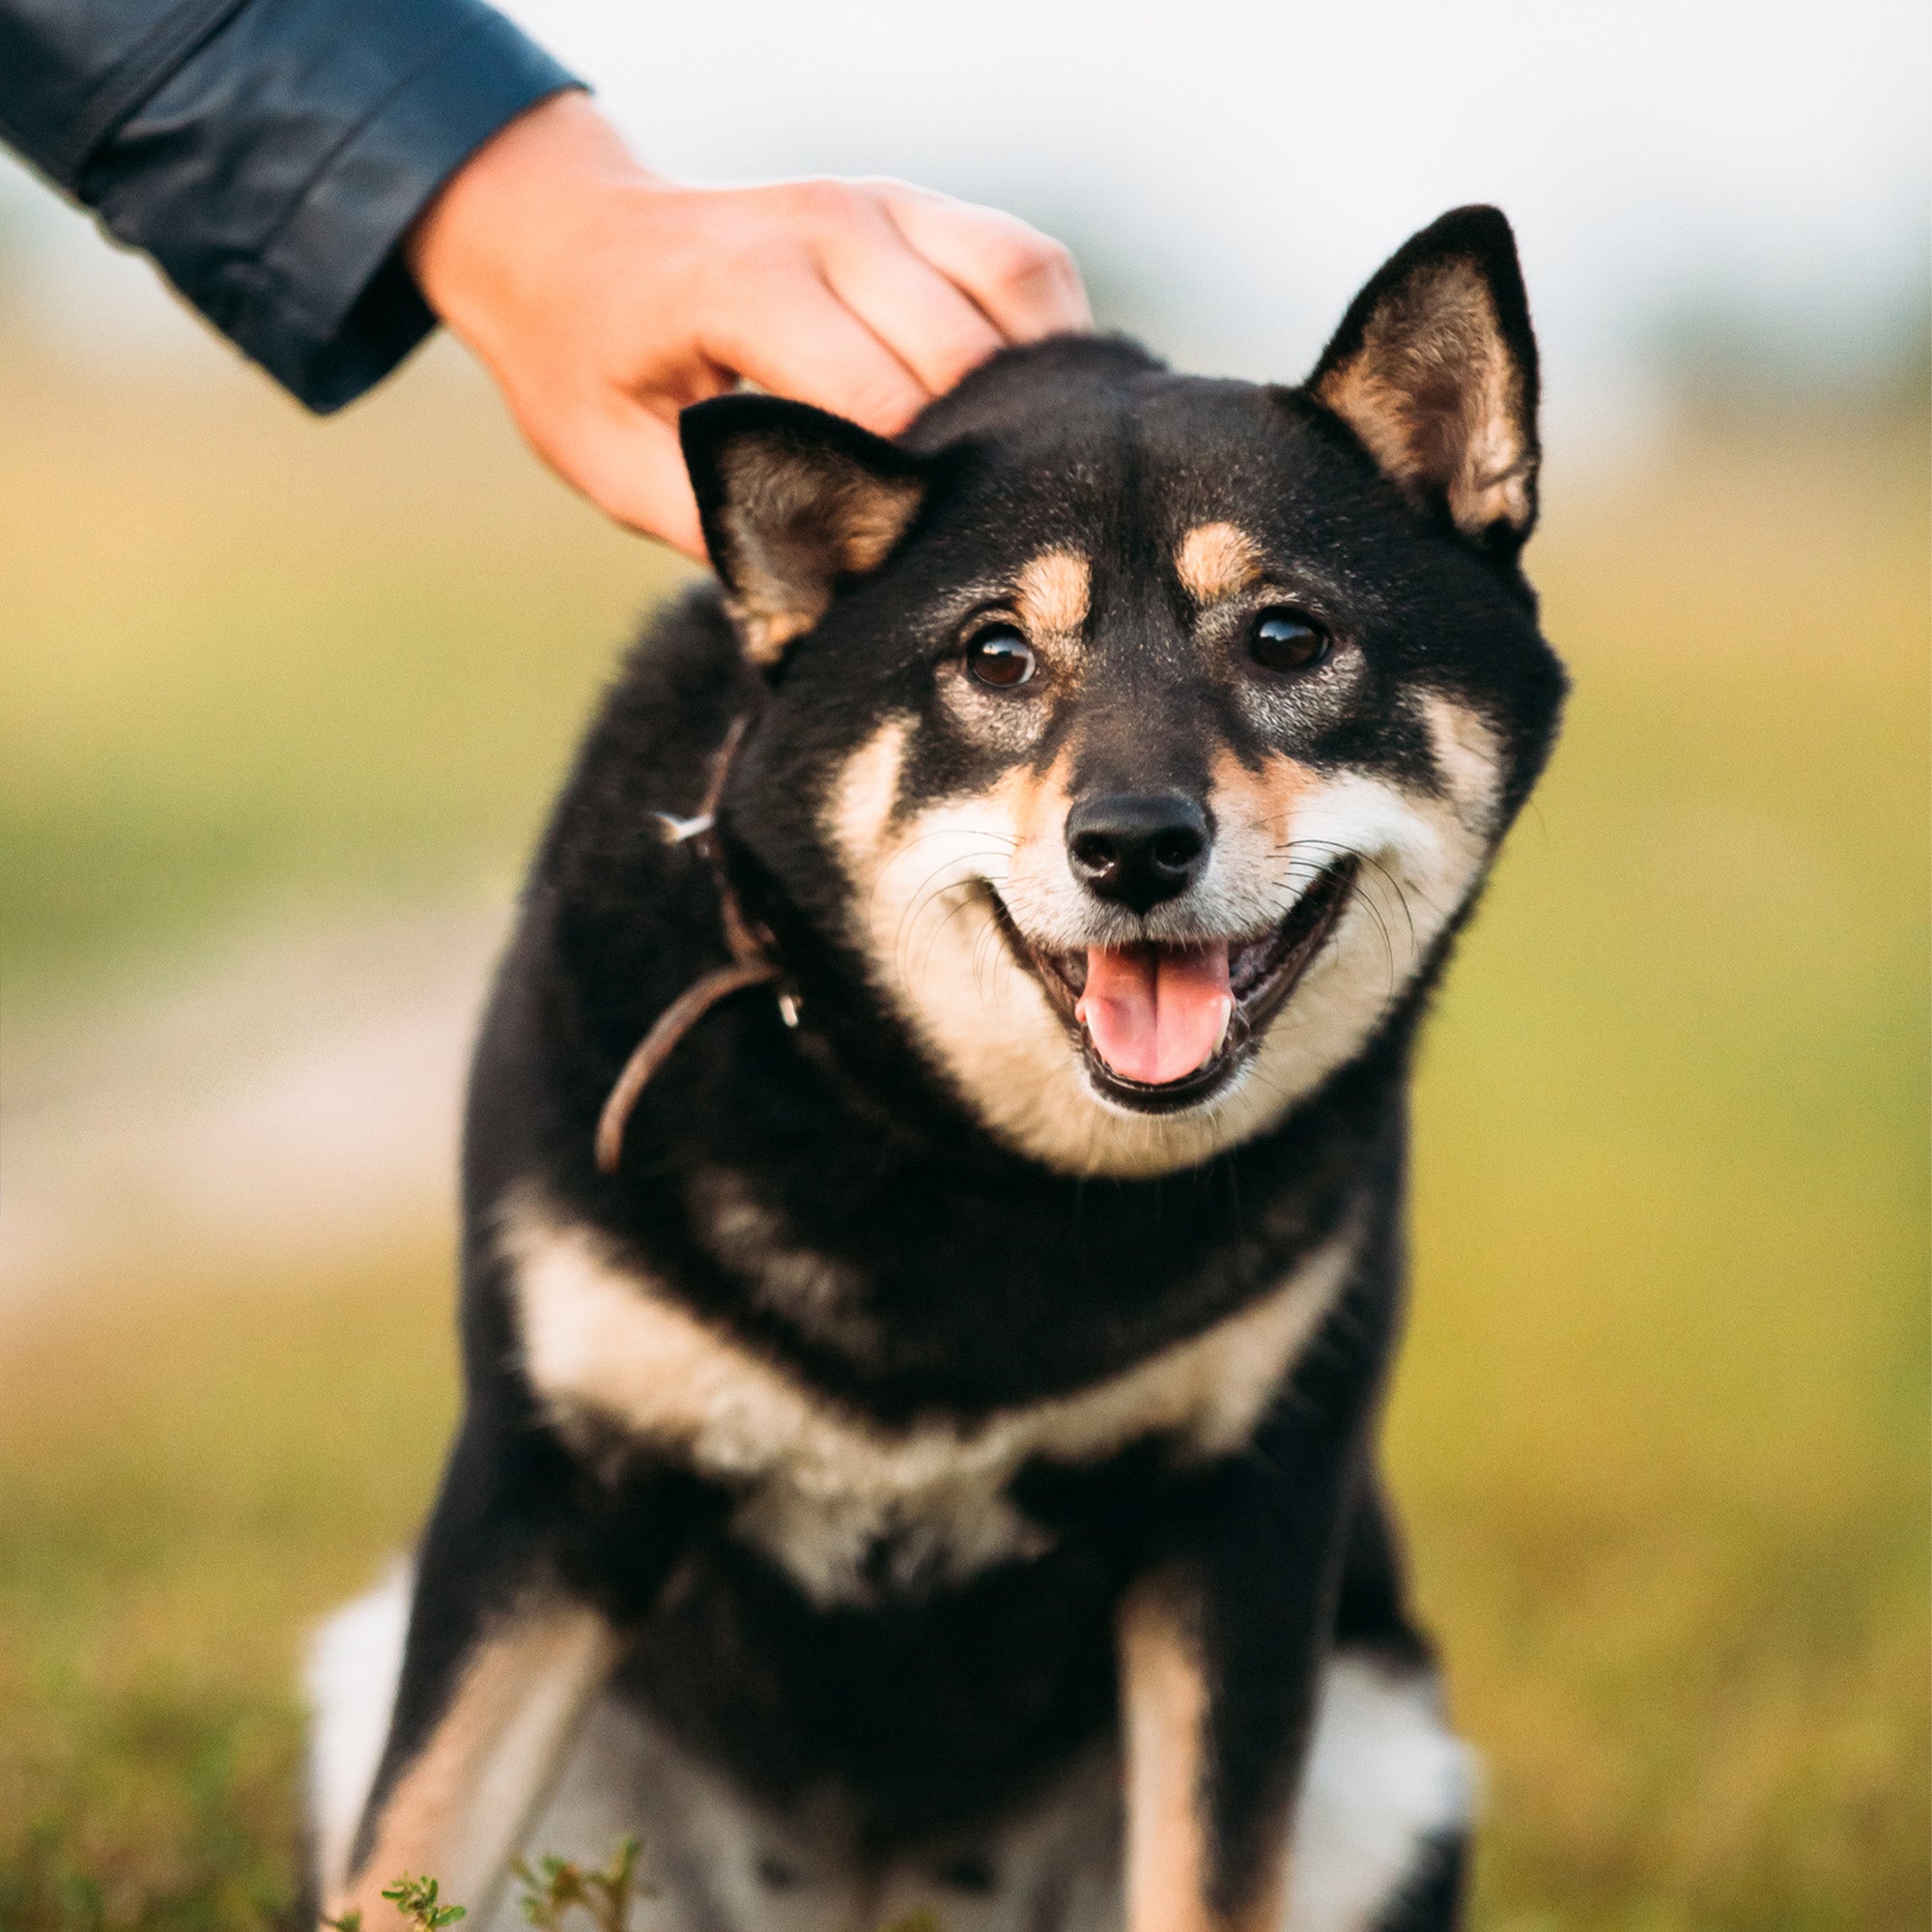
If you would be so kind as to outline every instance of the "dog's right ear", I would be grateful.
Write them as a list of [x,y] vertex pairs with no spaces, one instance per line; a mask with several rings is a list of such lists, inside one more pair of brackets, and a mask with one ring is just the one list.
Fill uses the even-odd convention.
[[757,394],[733,394],[693,405],[680,413],[680,437],[711,559],[725,586],[726,603],[749,656],[764,669],[776,667],[791,643],[820,621],[840,582],[876,569],[903,537],[924,499],[929,478],[921,461],[839,416],[798,403]]

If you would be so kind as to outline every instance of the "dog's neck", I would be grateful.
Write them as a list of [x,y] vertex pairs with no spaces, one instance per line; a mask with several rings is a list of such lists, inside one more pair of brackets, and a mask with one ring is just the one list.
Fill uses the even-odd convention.
[[[807,987],[803,1024],[788,1032],[762,987],[715,1009],[640,1099],[630,1129],[635,1153],[616,1181],[586,1182],[571,1208],[712,1319],[758,1337],[828,1388],[874,1409],[981,1408],[1033,1398],[1116,1371],[1266,1293],[1351,1212],[1395,1215],[1402,1186],[1406,1074],[1416,1002],[1394,1016],[1368,1049],[1272,1131],[1201,1165],[1145,1180],[1091,1179],[1052,1173],[1004,1148],[945,1095],[913,1051],[855,1057],[838,1016],[864,995],[819,992],[814,973],[833,970],[780,916],[781,952]],[[794,1296],[769,1292],[779,1278],[802,1287]]]

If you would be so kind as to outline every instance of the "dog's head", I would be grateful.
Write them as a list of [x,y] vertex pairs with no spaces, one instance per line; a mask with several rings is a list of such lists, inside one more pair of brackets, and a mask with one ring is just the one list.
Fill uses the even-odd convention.
[[737,395],[687,411],[683,436],[709,545],[746,650],[772,679],[772,699],[726,793],[729,821],[786,904],[866,981],[927,1065],[1005,1144],[1065,1173],[1152,1174],[1195,1163],[1275,1123],[1413,1000],[1468,903],[1551,741],[1564,683],[1517,564],[1537,505],[1536,357],[1512,236],[1493,210],[1449,214],[1406,244],[1360,294],[1306,385],[1294,389],[1176,377],[1125,343],[1065,340],[1009,353],[972,377],[894,444],[802,405]]

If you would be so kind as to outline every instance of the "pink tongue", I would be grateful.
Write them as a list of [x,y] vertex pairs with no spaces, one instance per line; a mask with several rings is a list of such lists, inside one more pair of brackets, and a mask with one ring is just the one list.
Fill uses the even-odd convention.
[[1089,948],[1086,986],[1075,1011],[1100,1058],[1116,1075],[1147,1085],[1164,1084],[1184,1078],[1202,1066],[1220,1048],[1234,1006],[1229,980],[1229,947],[1223,942],[1186,950],[1145,946],[1122,949]]

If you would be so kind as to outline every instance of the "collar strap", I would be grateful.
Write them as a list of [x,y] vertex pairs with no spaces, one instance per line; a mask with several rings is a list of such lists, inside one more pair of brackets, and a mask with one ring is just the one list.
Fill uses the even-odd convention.
[[[695,1025],[719,1003],[746,987],[781,981],[781,972],[772,955],[770,935],[747,921],[725,870],[717,837],[717,810],[731,763],[751,721],[748,713],[732,721],[716,755],[700,810],[689,819],[659,812],[668,842],[694,842],[711,865],[719,896],[721,921],[731,962],[703,974],[662,1012],[626,1062],[601,1111],[594,1142],[597,1168],[606,1175],[615,1173],[620,1163],[625,1126],[641,1092]],[[778,1004],[787,1026],[797,1025],[799,1007],[794,991],[781,985]]]

